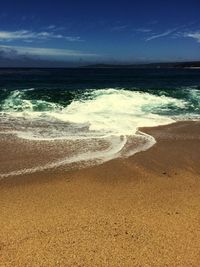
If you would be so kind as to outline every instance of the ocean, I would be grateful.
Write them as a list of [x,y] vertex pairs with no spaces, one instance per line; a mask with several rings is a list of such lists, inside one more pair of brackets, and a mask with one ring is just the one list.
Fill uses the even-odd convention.
[[33,172],[65,166],[67,171],[72,164],[76,164],[76,168],[82,166],[89,166],[120,157],[128,157],[151,147],[156,141],[153,137],[141,132],[138,128],[145,127],[151,127],[168,124],[178,121],[187,120],[200,120],[200,69],[140,69],[78,68],[74,69],[0,69],[0,136],[14,136],[18,139],[28,141],[33,145],[39,142],[42,148],[42,144],[55,144],[55,150],[57,142],[62,142],[63,150],[67,149],[66,155],[59,156],[44,163],[39,163],[26,167],[15,168],[7,173],[0,173],[1,178],[10,175]]

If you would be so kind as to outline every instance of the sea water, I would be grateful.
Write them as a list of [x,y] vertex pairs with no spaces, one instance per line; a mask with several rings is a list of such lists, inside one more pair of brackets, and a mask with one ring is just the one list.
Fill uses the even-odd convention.
[[57,159],[47,164],[35,166],[30,168],[15,170],[8,173],[0,173],[1,177],[33,172],[57,167],[79,162],[87,162],[87,166],[91,164],[98,164],[119,157],[127,157],[151,147],[156,141],[153,137],[141,132],[138,128],[170,124],[176,121],[187,120],[199,120],[200,116],[200,70],[178,69],[100,69],[79,68],[77,69],[0,69],[0,135],[11,134],[18,138],[26,140],[44,142],[56,142],[56,140],[64,140],[69,143],[74,144],[73,153],[67,153],[66,157]]

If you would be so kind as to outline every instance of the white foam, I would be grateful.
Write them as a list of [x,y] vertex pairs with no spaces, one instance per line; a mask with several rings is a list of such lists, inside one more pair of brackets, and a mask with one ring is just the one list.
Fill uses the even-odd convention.
[[154,126],[173,122],[170,118],[154,114],[155,111],[166,108],[168,104],[176,106],[184,107],[185,103],[183,101],[164,96],[157,96],[146,93],[122,90],[109,89],[105,90],[99,90],[92,92],[91,99],[84,101],[75,101],[60,112],[52,113],[49,115],[61,121],[69,121],[75,123],[81,123],[85,122],[90,124],[90,130],[97,131],[111,132],[117,134],[132,134],[136,131],[138,127],[149,126]]
[[[33,168],[27,168],[23,169],[0,174],[0,180],[10,177],[15,176],[21,175],[30,174],[46,170],[57,168],[61,166],[66,166],[66,169],[68,164],[77,163],[88,163],[83,167],[87,166],[91,166],[97,164],[101,164],[105,162],[119,157],[122,156],[122,151],[125,146],[127,141],[127,137],[125,136],[111,136],[110,139],[110,147],[102,151],[81,153],[73,157],[60,159],[54,162],[49,163],[41,166],[31,167]],[[143,137],[146,142],[141,145],[139,145],[131,150],[128,151],[123,154],[124,157],[128,157],[142,151],[146,151],[148,149],[156,143],[156,141],[153,137],[141,132],[138,133]],[[79,165],[80,168],[83,165]]]
[[[169,117],[155,114],[167,109],[169,105],[175,107],[184,108],[186,104],[183,100],[179,100],[174,98],[163,96],[158,96],[147,93],[133,91],[110,89],[103,89],[85,93],[84,99],[74,101],[64,109],[56,104],[51,106],[51,110],[42,112],[33,112],[32,102],[26,102],[21,93],[16,92],[15,99],[19,98],[23,105],[23,110],[18,112],[11,110],[6,112],[5,116],[14,118],[18,121],[15,125],[20,125],[20,127],[12,132],[21,138],[32,140],[57,140],[61,139],[72,140],[79,140],[100,138],[108,140],[110,145],[108,149],[103,151],[80,153],[77,150],[77,155],[69,158],[65,158],[48,164],[27,169],[14,171],[6,174],[0,174],[0,178],[16,175],[36,172],[41,170],[55,168],[60,166],[83,161],[85,162],[90,161],[104,162],[117,157],[124,156],[130,156],[138,152],[149,148],[156,142],[153,137],[137,131],[139,127],[149,127],[174,123],[173,119]],[[139,138],[143,142],[125,152],[123,150],[126,145],[128,136]],[[11,103],[6,102],[5,105],[13,107]],[[24,121],[26,126],[23,126]]]
[[148,126],[155,126],[173,122],[173,120],[169,117],[158,115],[159,111],[166,110],[168,105],[181,108],[184,108],[186,104],[183,100],[179,100],[174,98],[163,96],[158,96],[147,93],[123,90],[109,89],[99,90],[93,91],[88,99],[74,101],[65,108],[60,108],[58,109],[56,105],[48,112],[33,112],[31,107],[29,110],[25,110],[21,112],[9,112],[9,114],[15,117],[21,117],[25,119],[34,120],[39,119],[37,120],[45,119],[48,121],[53,121],[57,120],[61,122],[67,122],[75,124],[73,125],[85,124],[89,125],[89,131],[101,131],[105,133],[120,134],[134,134],[139,127]]

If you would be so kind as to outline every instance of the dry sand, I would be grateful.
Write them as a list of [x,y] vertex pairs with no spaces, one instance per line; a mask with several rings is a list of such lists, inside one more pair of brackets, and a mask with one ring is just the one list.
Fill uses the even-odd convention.
[[[200,266],[200,122],[183,122],[165,126],[143,130],[154,136],[158,143],[147,151],[139,153],[127,159],[119,159],[108,162],[102,165],[77,171],[66,172],[57,170],[7,178],[0,181],[0,266],[32,266],[111,266],[115,267],[132,266]],[[6,161],[0,158],[1,163]]]

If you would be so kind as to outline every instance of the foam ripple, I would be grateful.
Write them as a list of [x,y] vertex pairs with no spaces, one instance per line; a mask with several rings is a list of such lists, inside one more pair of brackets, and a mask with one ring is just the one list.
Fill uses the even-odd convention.
[[[27,99],[25,90],[21,91],[17,90],[11,92],[10,96],[4,101],[1,107],[2,110],[0,114],[2,123],[7,125],[6,131],[26,140],[47,141],[54,141],[62,139],[67,140],[86,140],[95,146],[94,139],[99,139],[106,140],[109,144],[107,148],[100,151],[92,151],[89,149],[83,153],[79,148],[75,156],[68,157],[43,165],[21,170],[15,170],[8,173],[0,174],[1,178],[15,175],[31,173],[43,170],[79,162],[86,162],[90,165],[94,163],[97,164],[119,157],[126,157],[149,148],[156,142],[154,138],[138,131],[139,127],[150,127],[169,124],[175,122],[172,116],[167,115],[169,110],[176,109],[182,110],[186,109],[188,104],[185,99],[179,99],[164,95],[157,95],[146,92],[114,89],[89,90],[84,92],[82,98],[76,99],[66,106],[38,99]],[[193,92],[190,96],[194,98],[198,92]]]

